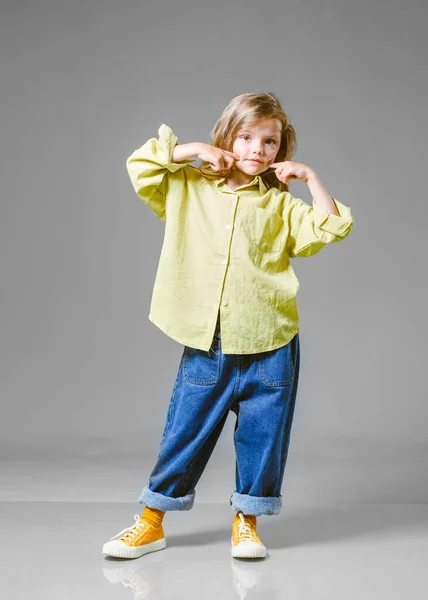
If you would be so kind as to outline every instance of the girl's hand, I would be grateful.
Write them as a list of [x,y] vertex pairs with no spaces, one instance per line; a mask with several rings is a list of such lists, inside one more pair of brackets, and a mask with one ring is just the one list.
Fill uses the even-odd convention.
[[198,146],[200,148],[197,155],[201,160],[208,162],[214,171],[226,170],[231,168],[234,166],[235,160],[239,160],[240,156],[235,153],[208,144],[202,143]]
[[308,183],[308,181],[316,176],[315,172],[311,168],[304,164],[292,161],[283,161],[285,162],[271,163],[270,168],[275,168],[275,174],[278,179],[285,184],[287,184],[289,179],[300,179]]

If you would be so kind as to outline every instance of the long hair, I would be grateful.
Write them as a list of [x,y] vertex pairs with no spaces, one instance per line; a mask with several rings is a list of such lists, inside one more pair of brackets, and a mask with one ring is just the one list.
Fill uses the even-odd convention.
[[[211,145],[228,151],[232,151],[235,138],[239,129],[263,119],[270,118],[278,118],[282,124],[281,143],[274,162],[280,162],[290,160],[296,149],[296,133],[278,99],[273,93],[252,92],[239,95],[232,99],[225,108],[210,133],[211,137]],[[267,188],[276,187],[283,191],[288,192],[288,185],[281,182],[276,176],[273,168],[269,168],[260,175]],[[202,161],[198,169],[208,178],[215,177],[230,177],[232,168],[215,171],[208,161]]]

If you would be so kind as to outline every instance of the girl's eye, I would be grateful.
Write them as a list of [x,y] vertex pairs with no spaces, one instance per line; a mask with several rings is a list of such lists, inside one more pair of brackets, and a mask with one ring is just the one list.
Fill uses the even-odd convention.
[[[239,137],[243,138],[246,138],[251,137],[247,134],[244,134]],[[270,138],[266,141],[269,141],[273,144],[275,144],[275,140],[271,138]]]

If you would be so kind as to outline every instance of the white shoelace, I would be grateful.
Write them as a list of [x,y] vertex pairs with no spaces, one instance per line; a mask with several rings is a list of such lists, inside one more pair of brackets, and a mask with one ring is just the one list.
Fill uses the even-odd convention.
[[250,523],[246,522],[244,517],[242,513],[239,513],[239,518],[240,516],[241,523],[238,524],[238,534],[240,541],[245,541],[247,540],[254,541],[254,536]]
[[134,514],[135,524],[123,530],[119,533],[111,538],[109,539],[112,540],[122,537],[122,533],[129,532],[123,537],[129,539],[131,541],[137,534],[141,533],[142,529],[146,527],[146,523],[140,523],[139,521],[140,517],[137,513],[135,516]]

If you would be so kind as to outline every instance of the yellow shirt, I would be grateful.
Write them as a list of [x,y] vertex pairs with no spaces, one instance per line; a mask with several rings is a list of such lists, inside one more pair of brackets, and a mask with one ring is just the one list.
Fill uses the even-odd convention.
[[125,164],[137,195],[165,225],[165,233],[152,295],[149,320],[171,338],[181,344],[206,351],[210,349],[219,312],[220,318],[222,353],[227,354],[252,354],[276,349],[288,343],[300,329],[296,298],[300,286],[289,258],[314,256],[327,244],[338,242],[349,235],[354,221],[349,208],[333,198],[340,215],[334,215],[320,209],[314,201],[312,207],[302,200],[276,188],[267,188],[260,176],[234,190],[225,183],[225,178],[207,179],[192,163],[194,159],[172,162],[172,153],[178,139],[171,128],[162,123],[158,131],[159,139],[151,138],[131,154]]

